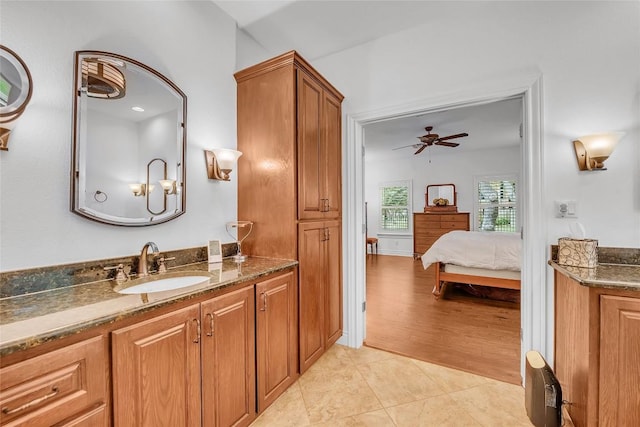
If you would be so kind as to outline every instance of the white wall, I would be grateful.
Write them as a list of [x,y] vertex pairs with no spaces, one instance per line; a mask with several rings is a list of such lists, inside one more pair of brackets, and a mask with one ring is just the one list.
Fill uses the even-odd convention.
[[[548,212],[547,244],[554,243],[568,231],[567,221],[553,218],[553,201],[557,199],[574,199],[578,201],[579,219],[585,226],[589,237],[599,239],[600,246],[640,247],[640,2],[440,2],[433,5],[433,17],[425,25],[370,42],[315,61],[313,65],[345,95],[344,114],[353,114],[406,103],[411,100],[430,99],[534,72],[543,74],[545,206]],[[628,133],[606,163],[608,170],[603,172],[578,172],[571,139],[585,134],[619,129]]]
[[[364,163],[365,175],[365,185],[364,194],[367,204],[368,236],[376,236],[379,224],[379,184],[388,181],[412,180],[412,190],[413,212],[422,212],[424,208],[426,185],[452,183],[456,185],[458,212],[471,212],[471,221],[473,226],[474,177],[485,175],[520,174],[521,153],[519,147],[497,149],[454,153],[434,154],[424,153],[419,156],[401,154],[395,156],[386,152],[377,154],[373,157],[366,154]],[[404,256],[413,256],[413,236],[404,237],[377,235],[379,239],[379,253]]]
[[[236,26],[233,20],[210,2],[136,2],[2,1],[0,19],[2,43],[18,53],[30,69],[34,86],[31,102],[13,130],[9,143],[9,151],[0,153],[0,270],[4,271],[133,254],[137,254],[146,241],[155,241],[161,250],[203,246],[208,239],[230,240],[225,231],[224,222],[236,219],[237,189],[235,182],[220,182],[207,180],[203,148],[236,147],[235,80]],[[159,71],[181,88],[188,98],[187,129],[187,195],[186,213],[173,221],[150,227],[121,227],[97,223],[71,213],[69,200],[72,129],[72,100],[74,53],[78,50],[101,50],[120,54],[139,61]]]
[[[424,25],[372,41],[314,61],[312,65],[344,94],[343,113],[347,115],[361,114],[420,100],[450,99],[465,93],[478,93],[483,86],[494,90],[504,81],[520,81],[533,75],[542,75],[543,143],[543,178],[541,199],[546,213],[547,235],[527,237],[535,240],[535,247],[547,247],[568,233],[568,221],[553,217],[554,199],[573,199],[577,201],[579,221],[585,225],[588,237],[598,239],[601,246],[620,247],[640,247],[640,27],[640,2],[539,2],[434,2],[431,16],[426,17]],[[612,130],[626,131],[626,136],[606,163],[607,172],[578,172],[571,140],[581,135]],[[546,295],[546,311],[532,314],[546,318],[546,339],[547,357],[552,361],[553,335],[553,273],[548,267],[546,281],[535,285],[534,294]],[[345,314],[345,330],[356,331],[358,319],[352,314],[359,302],[354,301]],[[358,283],[345,283],[345,294],[349,294],[349,287]]]

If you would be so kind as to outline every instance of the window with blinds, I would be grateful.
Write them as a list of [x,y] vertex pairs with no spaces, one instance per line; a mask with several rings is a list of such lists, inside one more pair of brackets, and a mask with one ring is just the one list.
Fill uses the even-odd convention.
[[411,218],[411,181],[398,181],[380,184],[380,213],[379,226],[380,232],[395,233],[411,233],[411,226],[410,222]]
[[476,177],[476,186],[477,191],[475,203],[476,207],[476,214],[475,229],[479,231],[514,232],[519,231],[517,188],[517,177],[513,176],[503,176],[499,177]]

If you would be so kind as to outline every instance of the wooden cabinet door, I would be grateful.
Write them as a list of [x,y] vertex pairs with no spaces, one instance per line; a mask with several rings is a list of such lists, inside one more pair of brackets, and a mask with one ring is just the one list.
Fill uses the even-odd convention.
[[114,422],[115,426],[154,427],[163,425],[182,426],[201,426],[200,410],[201,406],[200,383],[200,348],[198,330],[200,315],[199,305],[196,304],[128,327],[117,330],[112,333],[112,355]]
[[325,241],[325,258],[326,282],[325,297],[326,301],[325,314],[326,346],[328,347],[341,337],[343,328],[342,297],[342,280],[341,267],[342,263],[341,248],[341,226],[339,221],[331,221],[326,223],[327,235],[328,240]]
[[299,225],[299,309],[300,373],[305,372],[323,353],[325,346],[325,297],[326,270],[325,266],[326,234],[324,222],[314,222],[312,223],[304,223]]
[[258,414],[267,407],[293,383],[297,377],[298,355],[297,349],[298,345],[297,310],[297,283],[294,274],[290,272],[256,284],[256,294],[257,392]]
[[640,299],[619,296],[601,295],[600,355],[599,416],[599,426],[606,427],[640,426],[640,393],[638,384],[640,384]]
[[326,199],[324,210],[324,218],[339,218],[341,214],[342,188],[341,186],[342,170],[342,149],[341,140],[342,136],[341,127],[341,104],[340,100],[330,93],[325,91],[322,100],[322,148],[321,157],[322,173],[324,177],[321,181],[323,185],[322,197]]
[[321,114],[323,94],[322,87],[302,71],[298,70],[297,75],[297,104],[298,110],[297,114],[298,142],[298,219],[318,219],[323,218],[326,205],[324,192],[324,176],[322,158]]
[[201,304],[202,340],[202,384],[203,426],[208,427],[247,426],[255,419],[255,332],[254,290],[253,285],[212,299]]

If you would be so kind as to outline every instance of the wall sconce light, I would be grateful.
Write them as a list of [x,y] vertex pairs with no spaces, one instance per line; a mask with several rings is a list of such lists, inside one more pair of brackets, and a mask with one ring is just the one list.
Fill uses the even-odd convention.
[[159,182],[164,191],[165,195],[177,194],[177,191],[176,180],[166,179],[162,180],[159,180]]
[[242,154],[242,152],[229,149],[219,148],[221,149],[205,150],[205,154],[208,178],[211,179],[230,181],[229,175],[232,171],[233,167],[237,160]]
[[146,184],[142,183],[136,183],[132,184],[128,184],[134,196],[138,197],[139,196],[145,196],[146,194]]
[[579,170],[607,170],[604,167],[604,162],[611,154],[619,141],[625,134],[621,132],[613,132],[609,133],[605,133],[583,136],[573,141]]

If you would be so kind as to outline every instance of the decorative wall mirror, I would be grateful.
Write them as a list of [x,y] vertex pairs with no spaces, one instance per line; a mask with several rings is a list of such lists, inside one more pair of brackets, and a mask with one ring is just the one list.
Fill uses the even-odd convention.
[[454,184],[438,184],[434,185],[428,185],[426,188],[425,200],[426,198],[425,212],[434,211],[457,211],[457,198]]
[[74,114],[74,132],[72,170],[72,211],[95,221],[122,226],[145,226],[166,222],[184,213],[185,203],[186,97],[182,91],[162,74],[139,62],[120,55],[97,51],[77,51],[75,58]]
[[31,98],[33,90],[32,78],[26,65],[22,59],[13,51],[5,46],[0,45],[0,123],[3,124],[0,128],[0,150],[7,151],[8,141],[11,127],[7,124],[16,120],[24,111]]

